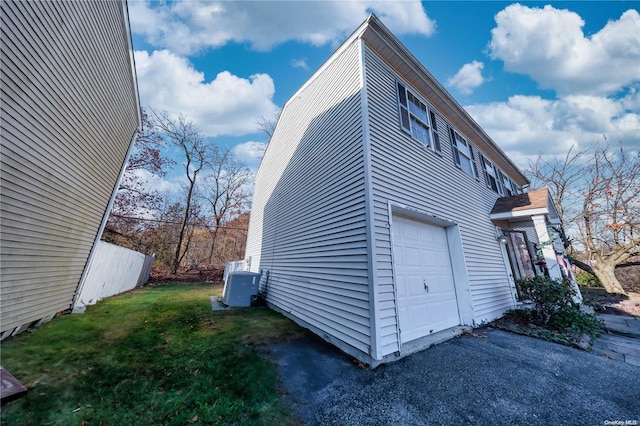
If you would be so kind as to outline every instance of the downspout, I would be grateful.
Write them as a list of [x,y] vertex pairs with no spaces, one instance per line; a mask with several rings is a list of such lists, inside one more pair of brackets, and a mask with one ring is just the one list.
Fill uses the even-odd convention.
[[123,178],[128,163],[133,150],[135,140],[141,130],[142,123],[140,109],[140,100],[137,81],[137,77],[130,24],[127,1],[122,0],[123,14],[125,21],[125,26],[130,57],[132,86],[133,86],[138,127],[134,131],[130,139],[128,150],[120,170],[119,176],[114,185],[110,199],[103,215],[102,221],[93,243],[91,250],[79,281],[78,286],[73,297],[70,307],[74,309],[85,283],[88,271],[95,255],[95,252],[104,230],[110,213],[116,198],[117,191]]

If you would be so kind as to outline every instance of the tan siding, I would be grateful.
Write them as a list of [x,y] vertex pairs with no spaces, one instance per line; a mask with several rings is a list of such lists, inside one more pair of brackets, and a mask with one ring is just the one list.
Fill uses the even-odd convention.
[[370,323],[364,190],[364,175],[359,63],[360,57],[359,43],[353,43],[331,59],[285,106],[256,177],[246,254],[251,260],[251,269],[256,272],[262,269],[269,271],[268,302],[289,315],[315,327],[321,332],[346,344],[343,349],[355,348],[366,355],[370,350]]
[[2,331],[9,330],[69,308],[130,144],[131,137],[138,126],[138,106],[128,42],[128,26],[122,1],[104,1],[100,2],[2,2],[1,100],[2,168],[0,175],[2,190],[1,207],[2,246],[0,250],[2,283]]
[[489,213],[498,195],[485,187],[482,175],[479,182],[455,166],[453,161],[446,120],[437,109],[442,156],[425,147],[400,129],[395,81],[399,77],[374,53],[367,48],[365,59],[369,113],[376,247],[378,260],[376,264],[379,298],[388,301],[378,307],[384,320],[380,326],[381,340],[385,356],[398,350],[393,292],[394,288],[392,269],[388,202],[399,203],[459,224],[470,285],[475,321],[494,319],[512,305],[509,283],[499,245],[495,239],[494,227],[489,218]]

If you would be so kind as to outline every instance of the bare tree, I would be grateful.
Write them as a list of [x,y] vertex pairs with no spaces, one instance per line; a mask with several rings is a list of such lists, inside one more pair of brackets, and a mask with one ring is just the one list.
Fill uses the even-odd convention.
[[251,178],[251,172],[244,163],[237,160],[231,149],[215,149],[209,164],[212,173],[203,180],[201,195],[210,212],[210,221],[205,225],[211,236],[211,245],[208,262],[213,263],[213,256],[219,231],[225,222],[239,215],[245,211],[250,197],[247,187]]
[[573,258],[581,258],[586,262],[575,261],[576,266],[594,274],[609,293],[626,293],[614,274],[616,266],[625,263],[630,257],[640,254],[640,156],[630,154],[621,147],[613,152],[607,147],[595,147],[587,150],[572,153],[571,149],[564,159],[544,160],[540,157],[535,163],[530,163],[529,172],[534,182],[549,186],[554,193],[554,200],[565,229],[572,230],[575,235],[573,241],[566,239],[565,246],[573,242]]
[[137,136],[134,143],[133,151],[129,159],[109,217],[103,238],[109,241],[115,241],[118,235],[117,242],[139,251],[141,247],[135,242],[139,239],[139,235],[144,229],[140,225],[139,216],[143,213],[160,210],[162,202],[162,195],[149,186],[149,182],[143,178],[141,171],[160,177],[165,177],[167,167],[174,163],[171,159],[162,156],[161,151],[163,140],[155,131],[154,123],[145,110],[141,107],[142,130]]
[[171,118],[166,111],[158,112],[152,110],[156,127],[166,141],[181,150],[185,157],[184,168],[187,181],[183,213],[179,233],[172,264],[171,272],[175,274],[188,247],[183,248],[183,243],[192,210],[191,205],[198,175],[204,168],[211,149],[200,131],[193,122],[181,115],[177,119]]
[[281,113],[281,111],[276,112],[271,118],[267,118],[262,115],[257,121],[258,126],[263,133],[267,138],[267,143],[271,138],[275,130],[278,121]]

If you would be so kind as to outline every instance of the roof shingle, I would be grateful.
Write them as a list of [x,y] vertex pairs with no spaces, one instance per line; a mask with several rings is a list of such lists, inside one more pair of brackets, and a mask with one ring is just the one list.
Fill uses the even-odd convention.
[[496,202],[491,212],[491,214],[505,213],[533,209],[544,208],[548,208],[549,192],[547,188],[541,188],[543,189],[532,190],[526,193],[516,195],[512,196],[499,198]]

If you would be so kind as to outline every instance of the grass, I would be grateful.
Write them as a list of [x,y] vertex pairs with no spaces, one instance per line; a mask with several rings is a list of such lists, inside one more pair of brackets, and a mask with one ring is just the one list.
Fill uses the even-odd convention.
[[102,301],[88,308],[84,315],[67,315],[1,343],[2,365],[30,389],[27,395],[3,407],[0,418],[3,425],[107,425],[266,424],[285,424],[294,422],[278,391],[276,367],[262,356],[261,344],[281,341],[302,335],[304,331],[282,316],[263,307],[212,312],[209,297],[220,292],[220,287],[215,292],[210,285],[168,285],[140,289]]

